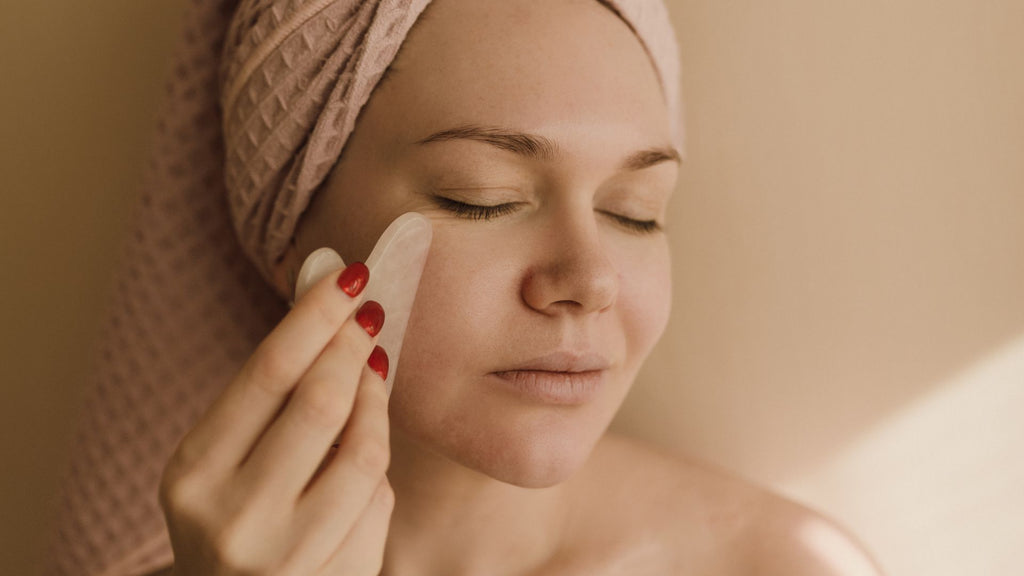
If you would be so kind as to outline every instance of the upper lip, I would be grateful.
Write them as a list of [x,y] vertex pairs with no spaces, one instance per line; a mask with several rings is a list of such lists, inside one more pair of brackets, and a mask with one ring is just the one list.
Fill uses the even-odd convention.
[[508,368],[498,372],[519,371],[525,371],[529,370],[538,371],[563,372],[580,372],[605,369],[609,367],[609,361],[602,355],[597,353],[585,351],[556,351],[523,362],[513,367]]

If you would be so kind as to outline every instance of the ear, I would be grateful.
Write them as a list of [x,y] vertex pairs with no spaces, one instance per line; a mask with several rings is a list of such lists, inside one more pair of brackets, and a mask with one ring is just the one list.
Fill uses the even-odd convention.
[[295,285],[301,265],[298,252],[293,238],[289,243],[284,254],[280,258],[276,264],[272,267],[273,282],[272,286],[277,293],[285,300],[289,302],[294,302],[294,297]]

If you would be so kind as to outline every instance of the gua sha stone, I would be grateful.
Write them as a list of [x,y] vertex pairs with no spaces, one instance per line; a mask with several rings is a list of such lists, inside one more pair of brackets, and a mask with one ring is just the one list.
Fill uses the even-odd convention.
[[[400,216],[388,226],[364,263],[370,271],[368,283],[364,289],[365,297],[363,301],[372,300],[379,302],[385,311],[385,321],[376,343],[385,350],[389,359],[389,372],[385,381],[387,393],[390,397],[397,368],[403,339],[432,238],[432,229],[429,219],[417,212],[409,212]],[[311,253],[304,262],[297,277],[295,294],[296,302],[318,281],[332,272],[347,267],[339,254],[329,247],[322,247]]]

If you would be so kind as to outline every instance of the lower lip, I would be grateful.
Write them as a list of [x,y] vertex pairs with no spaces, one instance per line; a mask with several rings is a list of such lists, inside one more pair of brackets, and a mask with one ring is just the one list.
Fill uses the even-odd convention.
[[527,398],[542,403],[564,405],[579,405],[588,402],[596,395],[604,381],[605,370],[594,370],[583,372],[514,371],[491,373],[500,381]]

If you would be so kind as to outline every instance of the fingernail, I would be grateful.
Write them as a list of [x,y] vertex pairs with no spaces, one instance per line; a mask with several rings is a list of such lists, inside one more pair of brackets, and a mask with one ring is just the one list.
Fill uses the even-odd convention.
[[389,368],[389,362],[388,357],[383,348],[377,345],[371,353],[367,362],[371,369],[378,373],[382,380],[386,380]]
[[378,302],[371,300],[367,300],[359,309],[356,314],[356,320],[367,332],[372,337],[377,335],[380,331],[384,322],[385,316],[382,306]]
[[362,262],[355,262],[346,268],[339,276],[337,282],[338,286],[347,294],[351,297],[357,296],[364,288],[368,282],[369,272],[368,268]]

